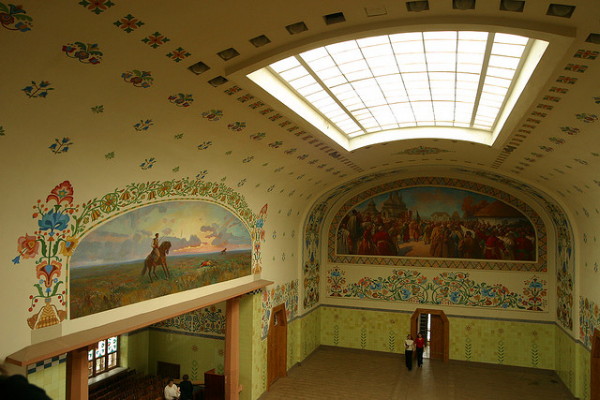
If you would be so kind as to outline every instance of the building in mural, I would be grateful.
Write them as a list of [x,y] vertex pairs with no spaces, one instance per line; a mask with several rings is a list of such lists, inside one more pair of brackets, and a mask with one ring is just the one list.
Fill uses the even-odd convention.
[[536,260],[536,234],[533,225],[520,211],[505,203],[489,196],[456,188],[428,186],[406,188],[378,195],[356,205],[342,218],[337,234],[337,255],[397,256],[476,259],[532,261]]
[[127,212],[92,230],[80,242],[70,261],[70,305],[71,319],[165,295],[249,275],[251,271],[252,243],[248,230],[242,222],[228,210],[213,203],[197,201],[171,201],[150,205]]

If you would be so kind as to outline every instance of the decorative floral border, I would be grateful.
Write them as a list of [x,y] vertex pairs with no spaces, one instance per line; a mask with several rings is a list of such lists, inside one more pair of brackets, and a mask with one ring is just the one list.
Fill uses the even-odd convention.
[[[348,200],[336,213],[330,225],[328,233],[328,261],[337,263],[383,265],[425,267],[491,270],[528,271],[543,272],[547,271],[546,248],[546,229],[540,217],[523,201],[509,194],[487,185],[453,178],[433,177],[419,177],[399,180],[376,186],[364,191]],[[463,259],[446,260],[427,258],[390,257],[372,256],[339,255],[335,254],[335,244],[337,231],[340,221],[353,207],[371,197],[394,190],[416,186],[443,186],[464,189],[492,196],[501,200],[513,206],[527,216],[535,228],[538,238],[538,262],[523,262],[476,260],[471,261]]]
[[250,210],[243,196],[224,184],[186,178],[130,184],[123,188],[118,188],[111,192],[83,203],[74,205],[74,189],[69,181],[64,181],[52,189],[44,202],[40,199],[33,207],[34,211],[32,216],[37,222],[37,228],[32,235],[26,234],[17,239],[17,256],[12,260],[13,264],[19,264],[22,259],[35,259],[37,281],[34,285],[35,293],[29,296],[30,306],[28,310],[31,314],[39,303],[43,305],[39,311],[26,320],[32,330],[58,324],[66,318],[66,283],[62,276],[63,265],[67,265],[78,243],[87,232],[106,221],[131,210],[158,202],[174,200],[200,200],[213,202],[222,206],[235,213],[248,227],[253,240],[252,273],[257,274],[262,270],[261,243],[265,241],[264,223],[266,219],[268,206],[265,204],[257,216]]
[[213,334],[224,337],[226,328],[226,318],[225,313],[214,305],[190,312],[152,325],[151,327],[162,328],[167,328],[175,330],[188,332],[196,334]]
[[347,283],[344,270],[337,267],[328,270],[327,285],[328,296],[389,301],[401,301],[420,304],[450,305],[534,311],[546,311],[547,297],[546,281],[535,276],[525,281],[521,294],[511,291],[505,286],[499,283],[495,284],[479,283],[469,278],[469,274],[462,272],[445,272],[437,275],[430,279],[420,272],[413,270],[405,270],[395,269],[388,277],[364,277],[353,283]]
[[595,329],[600,329],[600,306],[587,298],[580,296],[579,301],[579,320],[580,324],[579,329],[579,337],[584,346],[591,351],[593,337]]
[[267,337],[272,308],[278,305],[285,303],[286,315],[288,323],[289,322],[297,317],[298,311],[298,304],[299,300],[298,289],[298,279],[289,282],[270,289],[262,289],[262,309],[263,307],[261,330],[262,334],[261,338],[263,339]]

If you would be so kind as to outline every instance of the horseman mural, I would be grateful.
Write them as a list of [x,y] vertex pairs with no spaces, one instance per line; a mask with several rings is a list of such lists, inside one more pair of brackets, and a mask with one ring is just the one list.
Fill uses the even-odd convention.
[[245,276],[251,274],[252,246],[251,237],[244,223],[226,209],[216,204],[200,201],[171,201],[149,205],[127,212],[95,228],[82,239],[70,260],[70,317],[75,318],[153,298]]

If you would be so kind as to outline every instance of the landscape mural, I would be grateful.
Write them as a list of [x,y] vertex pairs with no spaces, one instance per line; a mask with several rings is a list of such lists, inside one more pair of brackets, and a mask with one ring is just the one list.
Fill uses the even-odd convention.
[[199,201],[170,201],[147,206],[125,213],[94,229],[82,239],[70,260],[70,318],[76,318],[149,299],[245,276],[251,273],[252,244],[250,235],[246,227],[234,214],[222,207],[212,203]]
[[343,217],[337,230],[336,251],[338,255],[396,256],[440,258],[527,261],[536,261],[536,238],[534,226],[521,212],[504,202],[492,197],[469,191],[448,187],[427,186],[406,188],[381,194],[356,205]]

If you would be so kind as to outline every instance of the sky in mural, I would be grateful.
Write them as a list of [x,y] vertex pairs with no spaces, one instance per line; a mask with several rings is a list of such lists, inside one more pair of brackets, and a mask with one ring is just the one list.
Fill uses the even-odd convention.
[[[451,215],[456,211],[461,217],[463,214],[463,204],[465,197],[472,197],[475,203],[486,201],[489,203],[496,201],[494,198],[473,192],[452,188],[427,186],[429,187],[422,187],[404,188],[398,192],[407,209],[418,211],[422,218],[428,218],[434,213],[445,212]],[[389,199],[390,192],[379,195],[361,203],[354,208],[359,211],[365,211],[372,199],[378,209],[381,209],[382,204]]]
[[229,211],[213,203],[185,201],[173,201],[148,206],[126,213],[93,230],[81,241],[71,259],[70,267],[74,268],[94,265],[118,263],[143,259],[151,252],[152,239],[157,232],[161,242],[169,240],[172,244],[170,256],[219,252],[226,248],[229,252],[237,250],[251,250],[251,238],[246,228],[240,220]]

